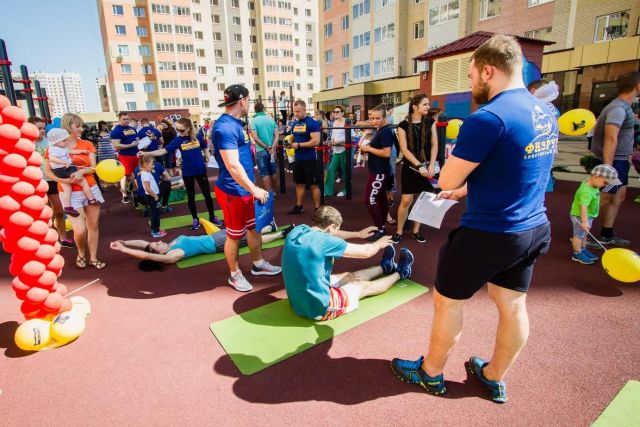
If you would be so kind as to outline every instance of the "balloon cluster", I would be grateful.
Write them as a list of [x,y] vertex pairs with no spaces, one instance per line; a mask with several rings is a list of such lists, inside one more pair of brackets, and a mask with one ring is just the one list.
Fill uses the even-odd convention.
[[64,259],[59,253],[58,233],[51,227],[52,209],[46,205],[47,182],[42,179],[42,172],[40,168],[42,158],[35,150],[34,141],[40,136],[36,126],[27,122],[25,112],[17,106],[12,106],[7,98],[0,95],[0,240],[5,251],[11,254],[10,272],[13,277],[12,287],[18,299],[23,300],[20,309],[26,319],[44,319],[72,309],[72,302],[66,298],[67,288],[57,280],[61,273],[64,265]]

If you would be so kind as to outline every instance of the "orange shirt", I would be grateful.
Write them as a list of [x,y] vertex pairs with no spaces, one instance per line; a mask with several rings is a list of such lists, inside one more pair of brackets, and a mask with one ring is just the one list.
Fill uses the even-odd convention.
[[[90,156],[89,154],[69,154],[73,164],[80,169],[87,167],[91,167]],[[92,143],[89,141],[78,139],[76,145],[72,150],[87,150],[91,153],[95,154],[96,150]],[[91,174],[83,175],[90,187],[96,185],[95,179],[92,173]],[[72,191],[83,191],[80,185],[72,184]],[[44,158],[48,160],[48,149],[46,149]],[[62,187],[58,184],[58,190],[62,192]]]

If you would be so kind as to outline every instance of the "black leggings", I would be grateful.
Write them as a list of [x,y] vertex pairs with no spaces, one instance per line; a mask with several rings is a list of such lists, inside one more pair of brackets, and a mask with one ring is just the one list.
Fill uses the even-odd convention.
[[189,210],[193,219],[198,219],[195,197],[195,182],[197,182],[204,197],[205,202],[209,215],[209,219],[213,221],[214,215],[213,200],[212,200],[210,187],[206,173],[195,176],[183,176],[183,179],[187,193],[188,203]]
[[158,184],[160,192],[159,196],[160,196],[161,205],[166,207],[168,204],[171,191],[171,182],[169,181],[160,181],[160,183]]

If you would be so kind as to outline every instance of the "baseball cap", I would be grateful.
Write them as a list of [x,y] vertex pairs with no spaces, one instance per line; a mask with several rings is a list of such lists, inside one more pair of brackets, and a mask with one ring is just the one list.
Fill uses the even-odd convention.
[[224,90],[224,102],[219,104],[218,103],[218,107],[222,107],[232,105],[236,103],[250,94],[247,88],[241,85],[236,84],[228,87]]
[[607,164],[601,164],[594,167],[591,172],[592,176],[599,176],[603,177],[608,184],[613,185],[620,185],[622,184],[618,177],[618,173],[616,169],[611,166]]
[[47,134],[47,138],[49,145],[54,145],[68,138],[70,135],[68,131],[64,129],[60,128],[52,128]]

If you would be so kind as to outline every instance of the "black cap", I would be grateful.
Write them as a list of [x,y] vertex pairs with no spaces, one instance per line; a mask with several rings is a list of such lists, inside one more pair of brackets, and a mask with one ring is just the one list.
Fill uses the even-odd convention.
[[249,95],[249,92],[247,88],[241,85],[236,84],[228,87],[224,90],[224,102],[218,104],[218,107],[222,107],[232,105]]

